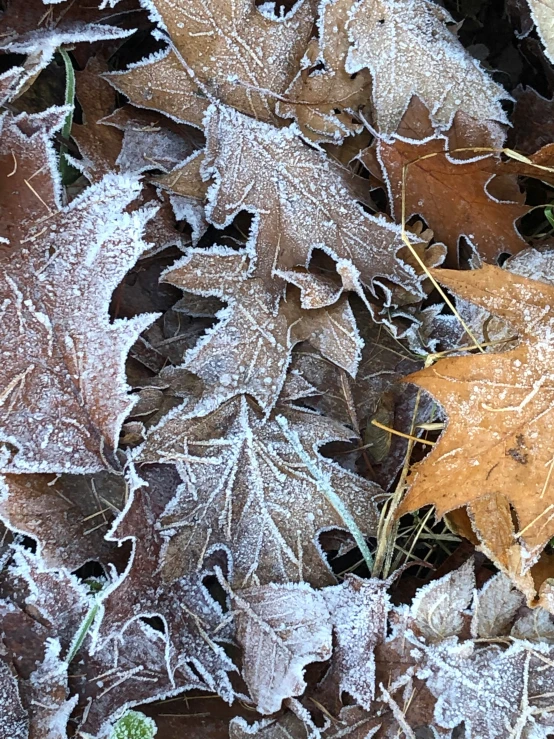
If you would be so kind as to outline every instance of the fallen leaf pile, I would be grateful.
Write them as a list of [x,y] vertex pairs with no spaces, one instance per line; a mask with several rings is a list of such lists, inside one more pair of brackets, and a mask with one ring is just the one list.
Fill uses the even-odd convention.
[[554,8],[553,0],[444,0],[280,0],[4,0],[0,10],[0,739],[370,739],[416,738],[537,739],[554,735]]

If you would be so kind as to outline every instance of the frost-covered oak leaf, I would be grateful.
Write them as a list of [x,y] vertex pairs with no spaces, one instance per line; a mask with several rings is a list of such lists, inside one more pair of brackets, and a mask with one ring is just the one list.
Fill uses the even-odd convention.
[[[411,476],[412,486],[401,507],[403,513],[429,504],[434,505],[438,516],[465,505],[478,506],[483,502],[489,509],[489,521],[497,525],[502,511],[498,508],[502,499],[506,517],[510,519],[509,506],[515,511],[519,528],[517,537],[523,548],[524,570],[532,565],[545,545],[554,534],[554,498],[551,439],[554,428],[554,377],[551,370],[554,351],[554,288],[550,285],[513,274],[499,268],[485,265],[481,270],[463,272],[440,270],[434,272],[436,278],[458,296],[483,308],[506,321],[519,333],[520,343],[516,348],[502,353],[474,355],[446,359],[409,377],[409,381],[428,391],[444,407],[448,420],[447,427],[428,457],[414,467]],[[513,534],[507,531],[506,539],[514,543]]]
[[376,526],[375,497],[381,489],[318,455],[317,448],[330,440],[348,440],[353,433],[340,424],[313,413],[295,408],[279,409],[287,419],[291,432],[298,434],[300,444],[319,473],[316,481],[275,420],[264,420],[242,395],[204,417],[195,412],[187,415],[179,409],[169,413],[159,426],[151,431],[137,459],[143,462],[165,462],[177,465],[183,481],[176,495],[164,512],[161,523],[168,541],[165,569],[170,567],[181,573],[197,568],[207,550],[217,545],[225,546],[233,556],[233,587],[272,582],[306,581],[315,586],[332,581],[331,573],[323,557],[317,538],[322,528],[344,528],[344,523],[323,492],[321,480],[327,479],[364,533],[370,533]]
[[166,533],[159,524],[165,506],[179,483],[179,477],[171,467],[145,467],[142,472],[144,479],[137,480],[124,510],[115,523],[110,538],[119,542],[127,540],[132,543],[133,551],[126,570],[101,596],[101,609],[94,641],[96,651],[100,656],[108,645],[116,648],[118,642],[140,618],[158,616],[164,622],[165,660],[169,681],[186,689],[199,688],[219,693],[228,700],[232,700],[233,692],[227,673],[236,669],[216,640],[228,638],[228,631],[220,629],[224,614],[202,583],[201,560],[194,563],[182,577],[165,577],[161,571],[167,544]]
[[237,639],[242,648],[243,676],[259,713],[271,714],[279,710],[284,699],[301,695],[307,687],[304,678],[304,669],[308,663],[328,660],[332,651],[332,632],[330,615],[322,594],[312,589],[306,583],[281,585],[271,584],[239,591],[231,597],[236,619]]
[[273,407],[283,386],[293,347],[298,342],[308,340],[326,357],[355,376],[362,346],[351,309],[345,298],[329,307],[310,311],[301,309],[297,297],[292,295],[275,310],[273,297],[267,290],[262,280],[248,277],[249,259],[246,253],[222,247],[212,247],[211,249],[189,250],[188,255],[163,274],[162,279],[191,293],[202,296],[215,296],[228,302],[228,307],[216,314],[220,321],[186,354],[184,367],[202,378],[211,397],[219,403],[238,393],[248,393],[257,399],[264,411]]
[[[458,262],[458,250],[461,237],[465,237],[485,261],[494,262],[500,254],[506,252],[514,254],[526,247],[526,243],[516,229],[515,222],[528,212],[514,176],[503,179],[504,190],[510,184],[510,191],[501,199],[490,194],[488,188],[493,178],[491,171],[496,167],[496,158],[491,156],[470,161],[460,160],[461,153],[448,153],[452,149],[475,146],[475,123],[459,112],[449,132],[456,135],[456,142],[454,146],[447,135],[434,134],[428,113],[423,104],[414,98],[402,120],[402,127],[418,131],[418,140],[395,135],[388,141],[381,139],[376,143],[376,153],[389,194],[392,214],[398,221],[401,217],[403,196],[406,219],[416,214],[423,217],[437,240],[444,242],[449,247],[449,263],[454,267]],[[403,171],[406,164],[404,191],[402,189]],[[495,143],[492,139],[487,145],[494,148]]]
[[350,44],[347,33],[347,22],[353,0],[324,0],[320,5],[318,24],[318,38],[310,41],[299,72],[285,93],[285,100],[277,103],[277,113],[286,118],[294,118],[307,138],[317,141],[339,142],[346,136],[358,133],[362,125],[352,117],[369,100],[371,91],[371,79],[366,69],[355,75],[347,73],[344,66]]
[[383,217],[367,214],[355,200],[347,184],[348,179],[343,169],[323,153],[309,148],[290,128],[280,130],[242,115],[231,109],[213,106],[206,120],[207,147],[203,173],[216,179],[208,192],[207,219],[218,227],[226,227],[239,211],[246,210],[254,215],[250,249],[256,253],[254,275],[263,279],[276,291],[280,286],[275,274],[277,270],[286,271],[296,266],[307,267],[313,250],[319,248],[351,268],[370,290],[381,276],[417,293],[421,291],[415,272],[395,256],[403,243],[400,236],[400,228]]
[[126,71],[109,74],[109,81],[137,106],[156,109],[176,119],[202,128],[203,117],[211,101],[220,101],[258,119],[275,120],[275,104],[294,77],[311,34],[315,13],[313,0],[299,0],[287,14],[276,16],[268,3],[258,8],[254,0],[150,0],[147,5],[153,16],[167,32],[172,44],[167,50],[148,57]]
[[[121,424],[133,404],[128,396],[124,368],[127,352],[142,330],[153,321],[154,316],[145,314],[129,320],[110,321],[108,310],[112,292],[148,245],[140,238],[152,208],[128,214],[123,209],[141,192],[139,182],[123,177],[109,176],[76,198],[68,207],[59,210],[50,195],[46,198],[27,180],[40,210],[40,218],[23,218],[19,224],[13,220],[0,245],[0,320],[3,364],[0,382],[0,440],[17,449],[5,466],[7,470],[22,472],[95,472],[105,467],[117,445]],[[2,138],[2,164],[13,159],[6,149],[9,144]],[[10,216],[12,200],[2,203]],[[25,181],[21,189],[28,197]]]
[[450,14],[443,8],[429,0],[363,0],[353,4],[348,25],[351,46],[345,67],[350,74],[369,68],[372,79],[373,107],[376,126],[385,135],[395,132],[413,95],[418,95],[431,111],[433,124],[448,127],[458,109],[479,120],[508,121],[499,101],[510,97],[505,90],[492,79],[463,47],[445,23],[452,22]]

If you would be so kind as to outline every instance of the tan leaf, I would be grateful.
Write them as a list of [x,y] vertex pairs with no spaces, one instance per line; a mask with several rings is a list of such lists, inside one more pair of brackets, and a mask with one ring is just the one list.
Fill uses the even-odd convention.
[[128,215],[122,211],[140,191],[140,184],[125,178],[109,177],[86,191],[69,206],[58,211],[53,182],[57,180],[50,167],[56,164],[52,157],[44,163],[48,175],[44,183],[39,177],[36,188],[25,174],[31,167],[31,150],[34,134],[28,138],[14,121],[3,138],[0,151],[4,177],[15,156],[22,156],[22,191],[31,190],[31,205],[24,216],[21,203],[14,207],[12,197],[3,202],[8,218],[3,222],[10,245],[0,244],[3,349],[4,353],[3,373],[0,383],[0,438],[18,450],[7,466],[13,470],[32,472],[91,472],[103,469],[117,444],[121,423],[131,406],[123,369],[127,352],[141,331],[154,320],[152,314],[111,322],[107,309],[113,291],[147,246],[140,238],[149,214],[148,209]]
[[220,101],[258,119],[275,120],[275,103],[294,77],[310,36],[314,20],[314,9],[312,0],[299,0],[286,16],[277,16],[267,7],[258,8],[253,0],[153,0],[151,6],[156,18],[167,31],[174,47],[143,60],[124,72],[112,73],[107,77],[116,88],[126,94],[135,105],[161,111],[176,119],[201,128],[203,117],[211,101]]
[[376,125],[383,134],[395,133],[413,95],[417,94],[432,112],[433,124],[448,127],[456,111],[461,111],[474,118],[481,120],[491,119],[506,122],[506,117],[499,102],[509,96],[481,67],[477,61],[466,51],[446,25],[452,18],[445,9],[428,0],[408,0],[400,4],[392,0],[363,0],[353,5],[348,27],[348,33],[352,44],[346,63],[346,71],[351,74],[366,68],[371,72],[374,111]]
[[[166,575],[197,569],[206,551],[218,545],[228,548],[233,556],[233,587],[243,587],[250,583],[306,581],[315,586],[333,581],[316,540],[322,527],[343,527],[344,523],[302,461],[284,436],[278,423],[272,419],[265,421],[242,396],[229,402],[210,414],[200,418],[198,409],[187,415],[178,409],[168,414],[159,426],[152,430],[138,458],[142,462],[162,462],[176,464],[183,481],[175,497],[164,513],[161,524],[168,540],[165,568]],[[373,499],[381,489],[316,454],[318,447],[330,440],[347,440],[352,433],[340,424],[303,410],[291,408],[282,410],[293,432],[298,433],[301,445],[323,478],[327,479],[363,531],[368,533],[374,530],[376,519]]]
[[[536,561],[544,546],[554,534],[553,495],[551,483],[552,455],[549,442],[553,420],[549,370],[552,339],[552,306],[554,302],[554,288],[547,284],[511,274],[496,267],[486,266],[475,272],[436,271],[437,278],[456,294],[475,303],[507,321],[519,332],[520,342],[516,348],[500,354],[477,355],[446,359],[410,377],[410,381],[429,391],[443,406],[448,417],[448,427],[428,457],[415,467],[411,477],[412,487],[401,508],[404,512],[430,503],[435,504],[438,516],[463,505],[469,505],[477,531],[486,536],[489,548],[503,557],[502,568],[509,568],[511,577],[523,576]],[[510,506],[515,510],[519,531],[513,532]]]
[[332,629],[327,606],[322,595],[305,584],[285,585],[270,584],[237,592],[232,597],[233,606],[236,610],[237,630],[237,639],[243,650],[243,675],[258,711],[263,714],[271,714],[279,710],[284,699],[300,695],[305,691],[304,668],[311,662],[327,660],[331,656],[332,646]]
[[302,68],[284,94],[287,102],[277,102],[277,113],[283,117],[295,119],[306,137],[314,141],[338,143],[346,136],[358,133],[362,130],[361,124],[353,118],[353,114],[370,99],[371,79],[366,69],[353,76],[347,73],[344,67],[350,44],[347,34],[347,22],[352,6],[352,0],[329,0],[321,3],[318,23],[319,37],[311,40],[302,63]]
[[554,2],[551,0],[528,0],[529,7],[539,35],[545,48],[546,55],[554,65]]
[[316,248],[322,249],[332,257],[354,267],[363,283],[371,289],[384,277],[419,293],[418,280],[412,269],[397,259],[396,253],[402,245],[399,227],[387,221],[384,217],[368,215],[350,194],[346,172],[322,153],[309,148],[289,129],[278,130],[268,124],[257,122],[232,110],[213,107],[206,121],[207,144],[204,173],[215,178],[215,183],[208,190],[207,219],[219,228],[228,225],[239,211],[246,210],[255,216],[250,248],[257,252],[254,275],[267,281],[275,292],[281,287],[274,275],[276,270],[289,270],[297,265],[307,267],[312,251]]
[[[491,156],[470,161],[461,161],[455,149],[475,146],[476,126],[472,120],[458,113],[448,134],[434,135],[428,111],[418,99],[414,97],[402,120],[403,134],[390,140],[380,139],[375,148],[390,197],[392,214],[397,220],[401,219],[403,170],[406,164],[404,198],[406,219],[416,214],[422,216],[433,231],[435,238],[449,246],[449,266],[457,266],[459,242],[462,235],[470,242],[483,259],[493,263],[502,252],[515,253],[526,247],[526,243],[515,228],[515,222],[529,211],[517,187],[515,176],[511,176],[512,185],[511,202],[493,197],[488,189],[492,177],[491,168],[497,167],[496,158]],[[482,141],[478,144],[494,148],[498,144],[492,132],[488,142]],[[404,129],[417,132],[417,140],[405,139]],[[455,133],[455,141],[450,140]]]

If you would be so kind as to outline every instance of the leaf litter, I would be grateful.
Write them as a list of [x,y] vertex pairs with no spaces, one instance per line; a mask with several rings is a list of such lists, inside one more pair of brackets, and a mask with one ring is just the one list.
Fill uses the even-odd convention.
[[0,392],[0,735],[4,739],[275,738],[301,739],[455,737],[470,739],[535,739],[554,735],[554,528],[551,372],[554,268],[552,72],[554,9],[549,2],[489,3],[419,0],[333,0],[260,3],[249,0],[7,1],[0,11],[0,315],[3,357]]

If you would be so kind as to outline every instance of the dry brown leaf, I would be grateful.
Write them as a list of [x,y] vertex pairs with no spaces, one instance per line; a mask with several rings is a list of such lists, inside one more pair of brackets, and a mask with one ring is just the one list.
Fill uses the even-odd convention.
[[[410,380],[432,394],[444,408],[448,417],[448,425],[431,454],[414,468],[411,476],[412,486],[400,509],[404,512],[429,504],[435,505],[438,516],[461,506],[469,505],[477,532],[502,567],[518,583],[536,561],[544,546],[554,534],[551,433],[552,405],[549,370],[552,339],[551,307],[554,303],[554,290],[550,285],[520,277],[491,265],[474,272],[436,271],[437,278],[456,294],[475,303],[507,321],[520,334],[520,343],[515,349],[499,354],[476,355],[440,360],[437,364],[411,376]],[[515,511],[519,531],[514,532],[510,507]]]
[[4,739],[8,739],[11,737],[19,739],[28,739],[29,733],[29,725],[27,713],[22,706],[18,688],[18,682],[14,674],[7,663],[2,659],[0,659],[0,705],[2,709],[0,716],[0,736]]
[[360,281],[371,290],[384,278],[401,285],[417,294],[421,292],[417,278],[412,269],[397,258],[396,253],[402,246],[399,227],[387,221],[382,215],[374,216],[367,214],[352,196],[348,186],[348,173],[322,153],[308,148],[290,128],[280,130],[242,115],[231,109],[213,107],[206,121],[207,145],[203,173],[216,179],[208,192],[207,218],[218,227],[226,227],[239,211],[246,210],[255,216],[249,245],[252,255],[256,254],[254,275],[267,281],[269,289],[276,292],[283,286],[276,276],[297,266],[307,267],[313,250],[319,247],[349,271],[350,289],[356,288],[364,298]]
[[[497,143],[493,132],[488,142],[482,140],[475,143],[476,129],[473,121],[458,113],[448,135],[434,135],[428,112],[422,102],[414,97],[401,122],[403,136],[393,137],[390,142],[382,139],[376,144],[376,152],[389,193],[392,214],[397,220],[401,220],[403,169],[406,165],[404,201],[406,219],[416,214],[423,217],[437,240],[445,243],[449,249],[449,264],[454,267],[458,262],[458,252],[460,237],[464,236],[485,261],[494,262],[501,253],[508,252],[513,254],[526,247],[526,243],[515,228],[515,222],[529,211],[518,188],[516,178],[512,177],[511,194],[501,200],[491,195],[488,189],[496,165],[496,157],[486,157],[471,161],[459,161],[460,153],[448,153],[455,149],[476,146],[496,147]],[[408,130],[417,136],[417,140],[405,139]]]
[[295,75],[309,39],[314,21],[314,4],[312,0],[299,0],[285,16],[277,16],[269,6],[259,7],[251,0],[152,0],[150,7],[154,16],[167,31],[173,46],[140,62],[124,72],[111,73],[108,78],[117,89],[126,94],[135,105],[160,111],[176,119],[201,128],[203,117],[211,101],[220,101],[258,119],[275,120],[275,104]]
[[508,97],[504,89],[491,78],[462,46],[446,25],[452,18],[446,10],[430,0],[407,0],[400,4],[394,0],[363,0],[353,5],[348,24],[348,33],[352,45],[346,61],[346,71],[351,74],[367,68],[371,72],[374,115],[376,124],[381,133],[387,135],[395,132],[414,94],[418,95],[432,112],[433,125],[449,127],[456,112],[461,111],[478,120],[493,120],[508,122],[499,101]]
[[554,141],[554,100],[543,97],[531,87],[518,86],[513,92],[516,102],[514,112],[512,117],[513,129],[510,134],[510,146],[517,151],[527,155],[534,153],[543,146]]
[[348,19],[352,6],[352,0],[331,0],[320,4],[318,24],[318,39],[311,40],[302,63],[302,68],[284,94],[285,100],[277,103],[277,113],[285,118],[294,118],[307,138],[314,141],[338,143],[346,136],[358,133],[362,130],[361,124],[352,117],[370,99],[371,79],[366,69],[355,75],[347,73],[344,67],[350,44],[346,29]]
[[246,251],[238,252],[228,248],[216,246],[206,250],[190,250],[185,258],[174,265],[162,275],[162,279],[195,294],[203,296],[215,296],[227,302],[229,306],[216,314],[220,321],[186,354],[184,367],[202,378],[206,386],[206,394],[218,404],[239,393],[248,393],[257,399],[264,410],[268,411],[275,405],[284,381],[294,344],[308,339],[323,355],[355,376],[357,370],[362,344],[350,306],[345,299],[329,307],[310,311],[301,309],[297,296],[290,295],[275,312],[273,297],[259,278],[248,279],[249,261]]
[[[207,551],[220,544],[233,554],[232,585],[240,588],[253,583],[305,581],[315,586],[331,582],[333,578],[319,547],[317,536],[321,528],[344,527],[344,522],[321,490],[321,486],[289,443],[275,419],[264,420],[242,396],[227,403],[214,412],[201,417],[199,408],[185,415],[179,408],[168,414],[159,426],[151,431],[138,459],[143,462],[163,462],[177,465],[183,481],[175,497],[164,513],[161,524],[168,540],[165,568],[165,574],[195,571]],[[348,440],[352,433],[340,424],[299,408],[280,409],[322,479],[328,479],[364,533],[372,532],[376,524],[374,499],[381,489],[317,454],[318,447],[331,440]]]

